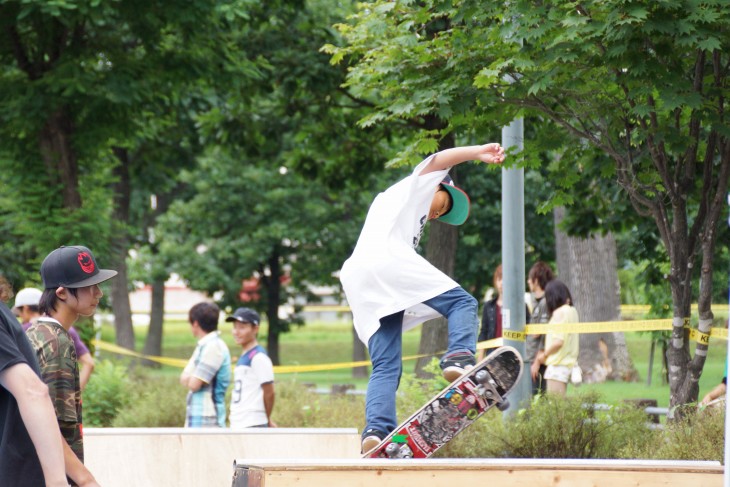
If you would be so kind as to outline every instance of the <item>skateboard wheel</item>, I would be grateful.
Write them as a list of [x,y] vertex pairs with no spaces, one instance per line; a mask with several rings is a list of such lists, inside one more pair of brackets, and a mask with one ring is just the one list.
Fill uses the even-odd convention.
[[390,458],[397,458],[399,455],[400,450],[400,446],[396,443],[391,443],[386,447],[385,451],[386,455]]
[[488,374],[485,370],[481,370],[476,374],[475,378],[478,383],[482,384],[488,381]]
[[390,443],[385,450],[386,455],[391,459],[402,459],[413,458],[413,452],[410,447],[406,444]]
[[496,404],[497,408],[501,411],[503,411],[507,410],[510,406],[510,404],[508,400],[503,400],[503,401]]

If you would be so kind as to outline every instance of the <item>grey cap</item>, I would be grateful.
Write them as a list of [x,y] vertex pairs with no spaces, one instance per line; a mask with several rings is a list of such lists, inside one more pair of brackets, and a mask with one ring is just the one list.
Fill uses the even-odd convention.
[[236,309],[234,313],[226,318],[226,322],[236,321],[240,321],[246,323],[250,323],[258,327],[260,323],[260,318],[259,314],[255,311],[249,308],[242,307]]

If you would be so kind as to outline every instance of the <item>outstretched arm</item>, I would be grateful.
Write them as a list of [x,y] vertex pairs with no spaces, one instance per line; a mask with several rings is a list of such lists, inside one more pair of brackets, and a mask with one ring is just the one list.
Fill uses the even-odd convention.
[[420,175],[424,175],[433,172],[448,169],[458,164],[472,160],[478,160],[490,164],[499,164],[503,162],[505,157],[504,150],[499,143],[490,143],[485,145],[465,146],[446,149],[435,154],[431,162],[421,171]]

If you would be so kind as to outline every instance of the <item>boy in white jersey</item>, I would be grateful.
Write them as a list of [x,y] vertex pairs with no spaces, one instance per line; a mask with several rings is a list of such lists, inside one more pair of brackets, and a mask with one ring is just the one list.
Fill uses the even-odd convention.
[[230,417],[230,426],[234,429],[240,429],[250,427],[277,427],[271,419],[275,396],[273,365],[265,350],[257,341],[260,319],[258,313],[248,308],[239,308],[225,320],[234,324],[232,332],[235,342],[242,347],[242,352],[234,370],[234,387],[231,398]]
[[459,147],[443,150],[422,161],[410,175],[378,195],[372,203],[355,249],[341,269],[340,278],[353,314],[354,325],[360,339],[367,345],[373,365],[366,396],[366,426],[362,436],[362,451],[366,452],[375,446],[396,427],[396,393],[401,376],[402,332],[439,315],[447,317],[449,331],[447,352],[440,363],[446,378],[451,382],[475,363],[478,320],[476,300],[453,280],[424,259],[415,250],[426,223],[433,218],[454,225],[461,225],[468,217],[469,201],[466,194],[454,186],[448,173],[452,166],[471,160],[500,164],[504,159],[504,149],[496,143],[477,146]]

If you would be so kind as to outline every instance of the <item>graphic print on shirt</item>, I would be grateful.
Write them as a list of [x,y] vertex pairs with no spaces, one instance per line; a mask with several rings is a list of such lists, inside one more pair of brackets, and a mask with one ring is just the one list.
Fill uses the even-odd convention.
[[241,399],[241,395],[243,387],[243,381],[246,376],[254,372],[251,368],[252,359],[259,351],[258,346],[256,347],[240,357],[237,363],[234,386],[232,397],[232,403],[239,403]]
[[423,215],[420,220],[420,228],[418,232],[413,238],[413,248],[415,249],[418,245],[422,236],[427,220],[427,215]]

